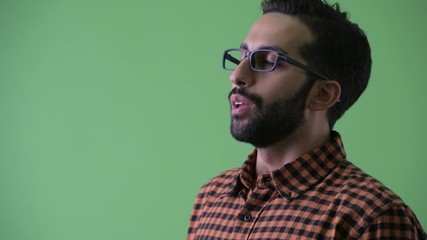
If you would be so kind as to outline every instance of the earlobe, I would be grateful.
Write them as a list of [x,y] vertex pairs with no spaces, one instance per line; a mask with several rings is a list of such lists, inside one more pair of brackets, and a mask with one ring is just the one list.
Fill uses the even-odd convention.
[[324,81],[318,81],[313,89],[310,99],[308,103],[308,108],[315,111],[327,110],[336,104],[339,100],[341,92],[340,84],[336,81],[332,80],[328,80]]

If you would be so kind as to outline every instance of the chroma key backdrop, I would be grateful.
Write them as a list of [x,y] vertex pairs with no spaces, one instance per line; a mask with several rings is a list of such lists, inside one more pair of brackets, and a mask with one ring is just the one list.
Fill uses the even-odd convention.
[[[229,110],[227,95],[230,89],[229,72],[221,70],[221,57],[224,49],[239,46],[251,25],[261,14],[258,0],[109,1],[89,0],[60,1],[54,0],[0,0],[0,240],[50,240],[185,239],[190,212],[199,188],[217,174],[227,169],[240,166],[253,147],[235,141],[229,134]],[[342,134],[349,160],[380,180],[397,193],[411,206],[426,230],[427,226],[427,162],[425,150],[427,131],[426,96],[427,44],[427,0],[398,1],[378,0],[339,0],[340,4],[365,31],[370,40],[373,56],[373,72],[367,91],[336,125],[336,129]]]

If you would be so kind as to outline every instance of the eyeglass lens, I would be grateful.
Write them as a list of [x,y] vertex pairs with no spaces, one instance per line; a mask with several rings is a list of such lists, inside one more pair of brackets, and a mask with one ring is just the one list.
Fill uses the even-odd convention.
[[[277,60],[278,54],[273,51],[263,50],[260,51],[256,51],[252,53],[251,57],[250,62],[252,69],[262,71],[269,71],[273,69],[275,64]],[[249,51],[241,50],[231,50],[226,52],[224,56],[224,67],[230,70],[234,70],[239,63],[247,56],[251,53]]]

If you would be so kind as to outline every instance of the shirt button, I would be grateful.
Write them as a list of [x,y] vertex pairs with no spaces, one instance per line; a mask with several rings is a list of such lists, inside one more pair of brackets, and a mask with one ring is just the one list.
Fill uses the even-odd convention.
[[243,218],[243,220],[246,222],[248,222],[253,218],[249,215],[245,215]]

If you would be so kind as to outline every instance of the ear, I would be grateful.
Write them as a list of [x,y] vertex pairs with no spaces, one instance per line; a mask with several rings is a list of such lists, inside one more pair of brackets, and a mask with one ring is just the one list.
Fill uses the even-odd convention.
[[307,103],[309,109],[316,111],[326,110],[330,108],[338,102],[340,97],[341,91],[340,85],[337,81],[333,80],[323,80],[321,81],[317,81],[312,89],[310,96]]

